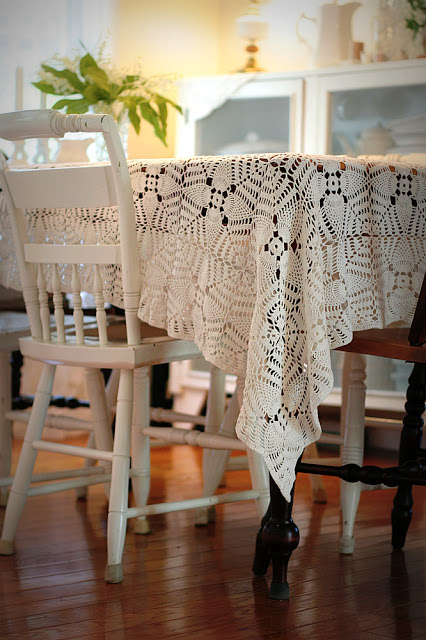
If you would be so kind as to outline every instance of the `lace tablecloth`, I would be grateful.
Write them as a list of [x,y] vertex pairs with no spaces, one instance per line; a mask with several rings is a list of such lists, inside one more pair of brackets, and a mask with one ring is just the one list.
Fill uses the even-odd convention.
[[[320,436],[317,408],[333,387],[330,350],[351,341],[352,331],[384,326],[396,321],[410,324],[426,265],[426,169],[341,157],[275,154],[129,162],[141,252],[143,285],[139,313],[141,319],[155,326],[165,327],[171,336],[195,340],[207,360],[228,372],[245,378],[244,399],[237,426],[238,436],[251,448],[260,453],[287,499],[293,483],[295,465],[305,446]],[[97,242],[100,238],[114,244],[117,239],[117,215],[113,209],[27,212],[29,235],[36,241],[47,236],[54,242],[72,241]],[[20,288],[4,210],[0,207],[0,278],[3,285]],[[122,304],[120,274],[111,265],[103,270],[108,300],[116,305]],[[84,288],[92,290],[92,271],[84,272]],[[64,290],[70,291],[70,276],[64,271]]]

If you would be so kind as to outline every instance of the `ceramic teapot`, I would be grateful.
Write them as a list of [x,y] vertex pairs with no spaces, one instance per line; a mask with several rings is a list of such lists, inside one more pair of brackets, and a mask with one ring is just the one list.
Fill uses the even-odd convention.
[[378,123],[377,126],[364,130],[356,142],[355,148],[352,147],[344,135],[338,135],[337,137],[346,155],[354,156],[363,155],[385,155],[390,148],[394,146],[394,141],[388,130]]
[[[319,8],[319,13],[317,18],[312,18],[302,13],[299,17],[296,23],[296,33],[300,42],[304,43],[313,53],[315,66],[320,67],[336,65],[351,58],[352,36],[352,17],[355,10],[362,5],[358,2],[351,2],[343,4],[338,4],[338,0],[332,2],[323,4]],[[312,47],[310,43],[300,34],[300,24],[303,19],[316,23],[318,32],[317,35],[316,46]]]

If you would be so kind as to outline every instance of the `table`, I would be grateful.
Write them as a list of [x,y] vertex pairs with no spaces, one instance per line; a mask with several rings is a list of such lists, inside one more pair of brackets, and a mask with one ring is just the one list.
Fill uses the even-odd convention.
[[[426,265],[426,168],[350,158],[289,153],[277,154],[129,161],[141,254],[142,286],[138,317],[152,325],[165,328],[170,336],[194,340],[207,360],[228,373],[245,378],[244,398],[236,430],[239,438],[261,454],[287,501],[295,479],[295,465],[305,446],[319,438],[321,432],[317,409],[333,387],[330,351],[350,341],[353,331],[384,326],[394,322],[410,324]],[[37,243],[43,235],[60,244],[65,237],[89,243],[117,241],[117,217],[114,209],[74,210],[51,212],[26,211],[29,237]],[[4,286],[20,287],[8,233],[8,225],[0,193],[0,281]],[[103,270],[107,300],[118,307],[123,303],[118,268],[107,265]],[[87,272],[81,285],[92,292],[92,272]],[[64,273],[63,290],[70,292],[70,276]]]

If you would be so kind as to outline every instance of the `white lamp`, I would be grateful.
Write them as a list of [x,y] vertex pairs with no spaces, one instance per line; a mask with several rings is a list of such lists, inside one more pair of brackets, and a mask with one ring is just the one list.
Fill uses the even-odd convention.
[[266,21],[262,20],[259,14],[259,6],[260,0],[250,0],[247,14],[237,19],[237,34],[249,42],[245,50],[249,53],[245,66],[238,72],[256,72],[263,71],[258,67],[255,55],[258,51],[257,42],[266,38],[269,30],[269,25]]

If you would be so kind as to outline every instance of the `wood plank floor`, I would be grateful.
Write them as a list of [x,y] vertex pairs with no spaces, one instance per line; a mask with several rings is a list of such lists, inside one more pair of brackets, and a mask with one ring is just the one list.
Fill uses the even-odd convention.
[[[152,533],[146,537],[133,534],[130,522],[123,559],[125,581],[120,585],[104,584],[105,545],[107,509],[101,487],[90,487],[87,502],[76,502],[73,492],[29,498],[18,532],[15,557],[0,557],[0,639],[5,640],[131,640],[142,639],[242,640],[291,638],[295,640],[410,640],[426,638],[425,591],[425,565],[426,491],[415,489],[415,511],[405,551],[391,551],[389,517],[393,490],[362,493],[356,531],[356,547],[353,556],[340,556],[338,550],[339,529],[338,480],[327,478],[328,504],[312,505],[308,477],[300,476],[297,484],[294,518],[301,531],[301,542],[290,563],[291,600],[287,602],[270,601],[267,595],[270,571],[265,579],[254,579],[251,574],[252,555],[258,520],[253,503],[218,506],[216,523],[204,528],[195,528],[191,511],[151,517]],[[152,496],[171,499],[200,495],[200,453],[188,448],[171,447],[152,450]],[[248,472],[240,471],[227,474],[228,489],[249,488]],[[40,454],[39,470],[46,468],[45,454]]]

